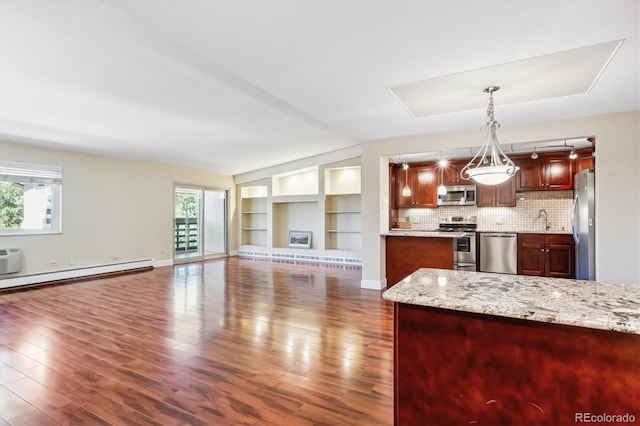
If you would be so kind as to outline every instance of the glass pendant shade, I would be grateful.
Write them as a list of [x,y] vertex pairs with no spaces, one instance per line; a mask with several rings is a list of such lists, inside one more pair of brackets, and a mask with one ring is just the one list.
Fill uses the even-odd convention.
[[505,165],[503,166],[490,166],[480,167],[473,169],[469,169],[468,173],[471,178],[478,183],[485,185],[498,185],[508,180],[514,173],[511,166]]
[[440,195],[446,195],[447,193],[447,188],[442,184],[438,186],[437,190],[437,194]]
[[483,129],[485,133],[484,143],[477,153],[460,172],[461,177],[466,180],[471,179],[480,184],[487,185],[497,185],[507,181],[510,177],[514,176],[519,169],[514,163],[501,149],[497,140],[496,131],[501,125],[494,118],[493,92],[497,91],[500,87],[492,86],[484,89],[485,93],[489,93],[490,97],[487,112],[488,121]]
[[408,185],[408,170],[409,166],[406,161],[405,161],[402,166],[405,171],[405,184],[402,190],[402,196],[404,197],[408,197],[412,195],[412,193],[411,189]]

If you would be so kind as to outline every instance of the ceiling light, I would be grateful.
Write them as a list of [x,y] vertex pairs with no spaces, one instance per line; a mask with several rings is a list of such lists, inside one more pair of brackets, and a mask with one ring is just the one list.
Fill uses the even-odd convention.
[[530,156],[530,158],[534,160],[538,158],[539,156],[537,152],[536,153],[536,148],[534,145],[534,149]]
[[577,154],[575,150],[576,149],[572,147],[570,154],[569,153],[569,158],[571,159],[575,159],[577,158]]
[[566,138],[564,141],[564,147],[569,148],[569,147],[571,148],[569,156],[570,159],[574,159],[577,158],[577,154],[575,151],[575,146],[571,145],[567,145]]
[[402,190],[402,193],[401,191],[403,197],[407,197],[411,196],[412,192],[410,187],[408,185],[408,170],[409,166],[406,160],[405,159],[402,166],[405,171],[405,185]]
[[462,169],[460,174],[463,179],[468,180],[471,178],[478,183],[486,185],[497,185],[507,180],[514,175],[520,169],[514,163],[502,150],[497,142],[496,129],[501,126],[494,118],[494,112],[493,93],[500,88],[497,86],[491,86],[484,89],[484,92],[490,95],[487,111],[487,116],[488,120],[484,128],[485,134],[483,145],[469,163]]

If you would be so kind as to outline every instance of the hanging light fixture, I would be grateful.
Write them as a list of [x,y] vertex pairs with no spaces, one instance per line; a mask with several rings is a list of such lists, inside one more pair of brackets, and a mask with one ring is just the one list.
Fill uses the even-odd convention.
[[577,154],[575,150],[575,148],[572,148],[570,153],[569,156],[570,159],[575,159],[577,158]]
[[485,137],[483,145],[469,163],[462,169],[460,174],[463,179],[468,180],[471,178],[478,183],[486,185],[497,185],[507,180],[514,175],[520,168],[513,163],[502,150],[499,145],[497,140],[496,131],[501,125],[494,119],[494,110],[493,93],[500,88],[497,86],[491,86],[484,89],[484,93],[489,93],[490,97],[487,112],[488,121],[483,129],[485,132]]
[[441,172],[441,175],[440,184],[437,189],[437,194],[440,195],[446,195],[447,193],[447,189],[445,185],[444,186],[443,171],[444,169],[447,165],[447,161],[445,158],[441,158],[438,162],[439,167]]
[[566,140],[565,138],[564,142],[564,146],[568,148],[570,146],[571,148],[569,156],[570,159],[575,159],[577,158],[577,154],[575,150],[575,146],[571,145],[567,145]]
[[534,149],[530,156],[530,158],[534,160],[538,158],[539,156],[537,152],[536,153],[536,148],[534,145]]
[[402,196],[404,197],[408,197],[412,195],[412,193],[411,189],[408,185],[408,172],[409,166],[406,160],[407,159],[405,159],[402,166],[405,171],[405,185],[402,190]]

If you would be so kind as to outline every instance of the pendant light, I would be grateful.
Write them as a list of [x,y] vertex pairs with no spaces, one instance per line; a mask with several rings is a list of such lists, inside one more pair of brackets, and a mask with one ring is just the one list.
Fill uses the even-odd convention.
[[438,162],[439,168],[440,166],[441,175],[440,184],[437,189],[437,194],[440,195],[446,195],[447,193],[447,189],[445,185],[444,186],[443,171],[444,169],[447,165],[447,160],[443,158],[441,158]]
[[490,95],[487,112],[488,121],[483,129],[485,133],[483,145],[469,163],[462,169],[460,174],[462,179],[469,180],[471,177],[476,183],[487,185],[497,185],[506,181],[516,173],[520,169],[514,163],[502,150],[497,142],[496,130],[501,126],[494,118],[494,110],[493,93],[500,89],[498,86],[491,86],[484,89],[484,92]]
[[411,188],[408,185],[408,170],[409,166],[406,160],[405,159],[402,166],[405,171],[405,185],[402,190],[402,196],[405,197],[410,197],[412,194]]

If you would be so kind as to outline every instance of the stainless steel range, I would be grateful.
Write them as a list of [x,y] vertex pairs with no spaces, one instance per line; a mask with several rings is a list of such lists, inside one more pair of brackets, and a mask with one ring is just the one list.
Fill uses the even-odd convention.
[[459,270],[476,271],[476,240],[477,216],[453,216],[451,217],[441,217],[438,230],[440,232],[462,232],[463,234],[455,238],[454,245],[454,269]]

